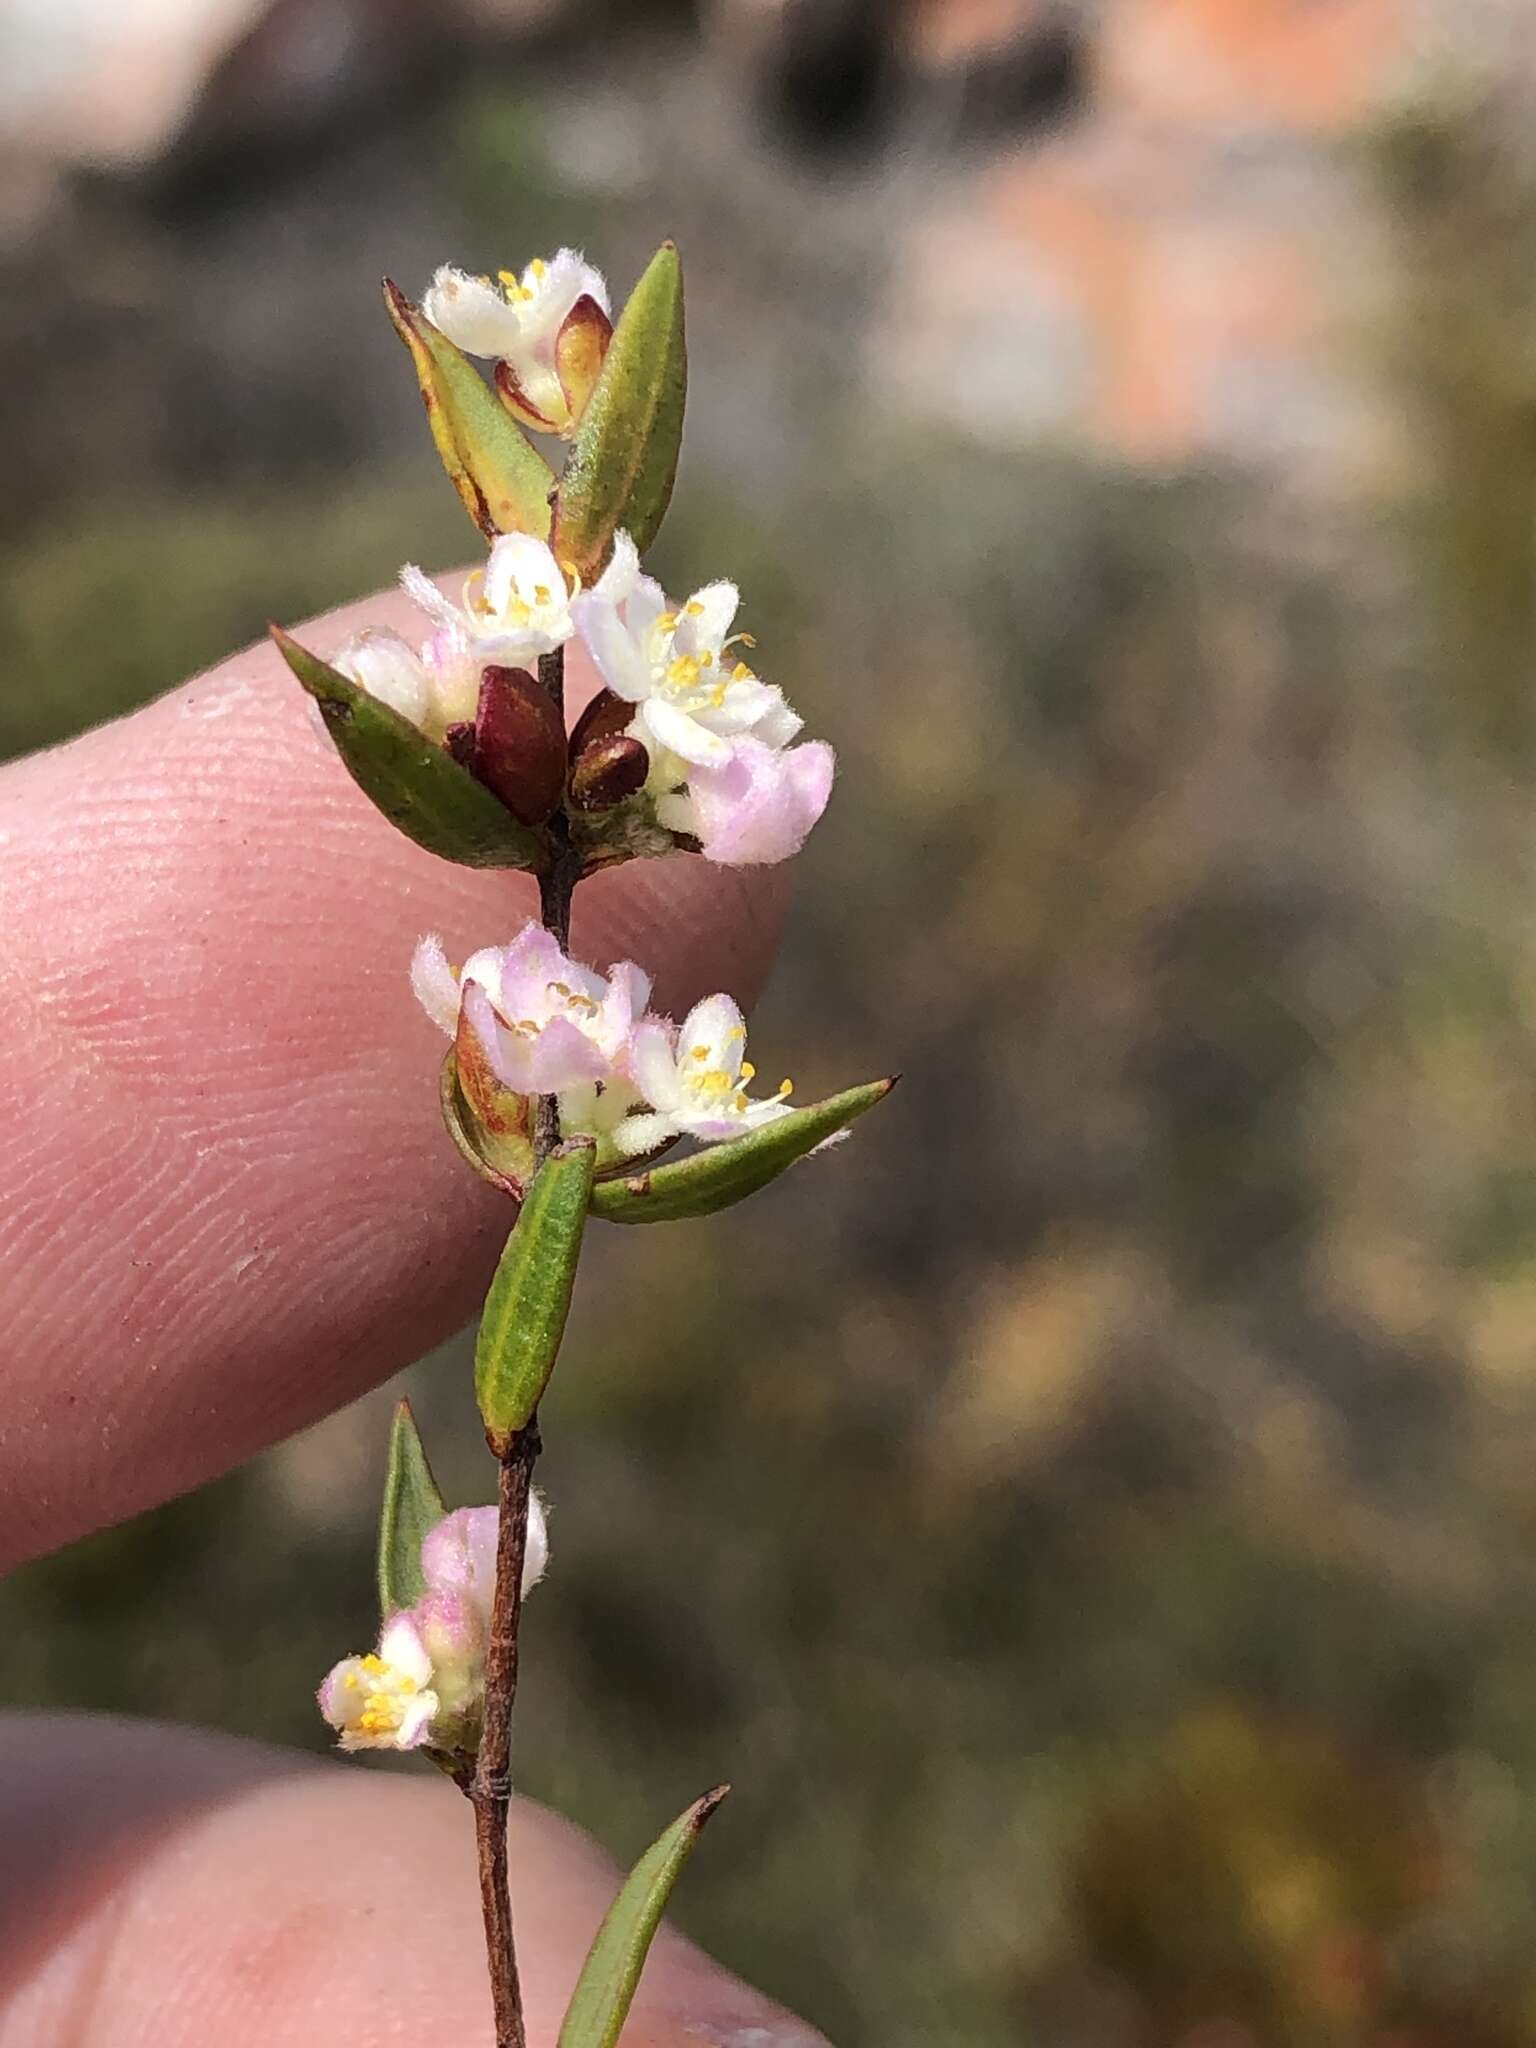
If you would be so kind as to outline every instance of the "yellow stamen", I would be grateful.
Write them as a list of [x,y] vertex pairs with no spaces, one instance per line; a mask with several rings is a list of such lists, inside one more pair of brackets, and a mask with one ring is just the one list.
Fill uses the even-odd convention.
[[793,1089],[793,1083],[791,1079],[786,1078],[779,1084],[778,1094],[782,1097],[789,1095]]
[[732,671],[731,680],[739,682],[753,679],[753,673],[745,663],[737,662]]
[[536,258],[531,261],[529,268],[535,279],[542,280],[546,273],[547,265],[543,259]]
[[757,1071],[753,1063],[743,1060],[740,1071],[740,1078],[745,1082],[750,1082],[755,1076]]
[[689,600],[685,607],[686,614],[691,617],[699,617],[704,615],[704,607],[698,600]]
[[551,593],[549,587],[541,583],[536,585],[534,591],[535,602],[540,605],[548,605],[551,601]]
[[691,1049],[690,1057],[695,1061],[701,1062],[708,1058],[708,1048],[702,1044]]
[[673,632],[678,624],[678,614],[671,612],[665,612],[659,615],[655,623],[658,630],[665,632]]

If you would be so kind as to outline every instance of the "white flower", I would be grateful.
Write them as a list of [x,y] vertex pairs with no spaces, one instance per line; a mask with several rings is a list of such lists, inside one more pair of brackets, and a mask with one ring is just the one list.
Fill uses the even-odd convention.
[[427,1742],[441,1702],[432,1687],[433,1665],[414,1617],[403,1611],[385,1623],[377,1653],[344,1659],[333,1668],[317,1695],[322,1715],[338,1732],[343,1750],[371,1748],[414,1749]]
[[366,629],[350,638],[333,658],[334,667],[378,700],[389,706],[438,743],[450,725],[475,718],[482,662],[475,656],[468,636],[456,622],[444,621],[418,650],[390,629]]
[[513,533],[500,535],[492,545],[485,570],[467,580],[462,606],[444,595],[430,578],[412,564],[402,569],[400,581],[409,596],[435,621],[439,629],[462,641],[476,665],[523,666],[566,643],[574,629],[568,586],[547,544],[528,534]]
[[783,1081],[775,1099],[754,1100],[745,1092],[756,1071],[744,1058],[746,1033],[741,1010],[727,994],[715,994],[696,1005],[679,1030],[664,1018],[650,1014],[637,1025],[632,1036],[629,1064],[635,1087],[651,1110],[628,1117],[616,1129],[613,1140],[621,1151],[633,1157],[683,1134],[711,1143],[735,1138],[789,1114],[790,1081]]
[[788,745],[802,725],[777,688],[761,681],[732,651],[738,645],[751,645],[749,636],[729,634],[740,600],[735,584],[719,582],[700,588],[680,608],[671,609],[658,583],[640,572],[637,550],[628,534],[617,534],[612,559],[593,590],[577,598],[573,607],[576,624],[609,690],[637,707],[629,732],[657,753],[673,755],[684,764],[724,766],[731,759],[731,740],[749,733],[775,750]]
[[610,333],[608,289],[602,275],[577,252],[563,247],[551,260],[534,259],[520,275],[500,271],[497,281],[441,266],[421,303],[425,318],[468,354],[494,359],[506,369],[496,382],[512,409],[538,430],[567,433],[583,409]]

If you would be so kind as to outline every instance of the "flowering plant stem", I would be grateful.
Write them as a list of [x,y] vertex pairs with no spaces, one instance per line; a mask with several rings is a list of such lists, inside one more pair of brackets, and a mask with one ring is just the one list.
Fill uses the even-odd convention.
[[[496,2048],[527,2048],[509,1888],[507,1840],[511,1794],[511,1734],[519,1665],[519,1632],[532,1474],[541,1446],[536,1416],[498,1450],[499,1474],[495,1585],[486,1658],[483,1726],[476,1767],[464,1788],[474,1807],[482,1912],[494,2012]],[[580,861],[563,837],[549,868],[540,878],[540,922],[565,951],[569,944],[572,900]],[[536,1163],[543,1164],[560,1140],[558,1098],[547,1094],[538,1100],[534,1137]],[[564,721],[564,648],[539,657],[538,677]]]

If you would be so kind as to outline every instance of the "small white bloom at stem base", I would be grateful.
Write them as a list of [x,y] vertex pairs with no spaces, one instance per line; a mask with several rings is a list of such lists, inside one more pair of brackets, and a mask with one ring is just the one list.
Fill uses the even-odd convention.
[[465,353],[495,360],[497,393],[515,416],[536,430],[570,436],[585,408],[611,336],[610,301],[604,277],[576,251],[563,247],[551,259],[533,259],[520,275],[502,270],[495,280],[442,265],[421,302],[424,316]]
[[[316,1695],[322,1716],[337,1732],[342,1750],[439,1748],[472,1750],[477,1742],[484,1694],[484,1665],[494,1595],[498,1513],[495,1507],[456,1510],[433,1528],[423,1540],[421,1560],[427,1591],[414,1606],[387,1617],[376,1652],[339,1661]],[[548,1560],[547,1526],[542,1501],[535,1493],[530,1498],[522,1587],[525,1594],[541,1579]]]
[[376,1653],[344,1659],[333,1668],[319,1690],[318,1701],[323,1717],[338,1731],[341,1748],[350,1751],[367,1748],[414,1749],[428,1743],[440,1702],[432,1686],[433,1664],[412,1615],[401,1612],[385,1624]]

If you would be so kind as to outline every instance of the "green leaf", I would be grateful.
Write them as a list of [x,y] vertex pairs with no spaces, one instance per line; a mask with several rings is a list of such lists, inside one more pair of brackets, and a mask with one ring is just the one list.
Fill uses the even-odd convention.
[[546,863],[545,841],[510,815],[502,803],[444,750],[387,705],[372,696],[274,625],[269,632],[292,672],[318,704],[330,736],[353,779],[396,828],[430,852],[455,863],[480,868],[538,869]]
[[610,554],[615,531],[626,528],[642,554],[655,538],[671,497],[681,445],[687,378],[682,271],[676,248],[669,241],[657,252],[625,304],[585,411],[556,497],[552,548],[559,562],[573,564],[587,584],[595,580]]
[[759,1190],[812,1149],[847,1126],[890,1092],[896,1076],[852,1088],[756,1129],[741,1138],[707,1148],[683,1160],[595,1186],[592,1199],[592,1213],[611,1222],[629,1224],[670,1221],[716,1213]]
[[671,1891],[703,1828],[731,1789],[722,1785],[695,1802],[653,1845],[634,1867],[595,1937],[562,2024],[556,2048],[613,2048],[629,2011],[649,1949]]
[[421,1569],[421,1547],[424,1537],[448,1512],[435,1481],[408,1400],[399,1401],[392,1421],[380,1522],[377,1567],[381,1614],[385,1617],[400,1609],[414,1605],[426,1591]]
[[476,1345],[474,1385],[487,1434],[497,1452],[531,1420],[553,1367],[567,1318],[595,1169],[595,1144],[583,1136],[560,1144],[535,1175],[505,1248],[487,1298]]
[[504,532],[521,531],[545,540],[550,533],[554,474],[464,354],[423,316],[393,282],[384,280],[385,301],[396,328],[412,356],[435,445],[449,477],[476,526],[487,539]]

